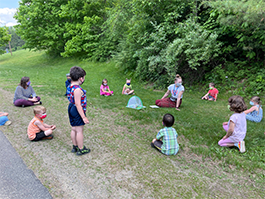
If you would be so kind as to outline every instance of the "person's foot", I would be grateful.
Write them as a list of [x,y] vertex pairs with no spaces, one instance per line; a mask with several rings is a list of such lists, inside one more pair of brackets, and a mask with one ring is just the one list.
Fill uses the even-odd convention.
[[72,153],[76,153],[78,150],[78,146],[73,145],[73,147],[71,151]]
[[244,141],[240,141],[238,144],[239,150],[242,154],[243,153],[245,152],[245,142]]
[[7,126],[11,125],[12,122],[10,121],[6,121],[4,125]]
[[78,150],[76,154],[77,155],[82,155],[86,154],[90,152],[90,149],[88,149],[84,146],[83,145],[83,149],[79,149],[78,147]]
[[53,139],[53,135],[48,135],[50,136],[47,136],[41,139],[45,140],[48,139]]

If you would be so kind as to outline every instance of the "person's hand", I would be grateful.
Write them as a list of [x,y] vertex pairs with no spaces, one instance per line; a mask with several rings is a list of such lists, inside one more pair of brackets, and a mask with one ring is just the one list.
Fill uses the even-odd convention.
[[56,127],[57,126],[53,125],[51,127],[52,130],[56,129]]
[[84,116],[83,121],[85,124],[89,124],[89,121],[86,116],[85,118]]
[[180,109],[176,107],[176,110],[180,111]]
[[5,116],[6,116],[10,115],[7,113],[2,114]]
[[223,125],[228,125],[228,122],[223,122]]
[[226,134],[222,139],[224,140],[228,138]]

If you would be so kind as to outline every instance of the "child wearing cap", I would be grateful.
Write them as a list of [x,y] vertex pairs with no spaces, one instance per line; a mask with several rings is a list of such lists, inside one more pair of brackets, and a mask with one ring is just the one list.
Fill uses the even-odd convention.
[[66,73],[67,80],[65,82],[66,91],[65,96],[67,96],[67,88],[71,83],[71,78],[69,72],[67,75]]

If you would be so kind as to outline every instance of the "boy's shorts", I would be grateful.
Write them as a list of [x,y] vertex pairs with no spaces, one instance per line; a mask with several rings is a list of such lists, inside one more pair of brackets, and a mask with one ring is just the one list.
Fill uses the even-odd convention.
[[214,100],[216,99],[212,96],[210,95],[209,94],[208,99],[213,99]]
[[76,108],[75,104],[71,103],[69,103],[68,109],[68,113],[71,126],[82,126],[86,124],[83,121],[83,120],[78,112],[77,108]]
[[162,149],[161,149],[163,142],[159,140],[156,140],[153,144],[151,141],[151,145],[154,149],[155,148],[159,151],[161,152]]
[[44,132],[45,131],[41,131],[38,133],[36,133],[36,137],[31,141],[37,141],[41,140],[45,137],[47,137]]

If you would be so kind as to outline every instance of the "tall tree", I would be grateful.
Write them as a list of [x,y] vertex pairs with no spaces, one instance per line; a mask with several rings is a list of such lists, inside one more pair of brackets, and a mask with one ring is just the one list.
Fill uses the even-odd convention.
[[[6,46],[11,39],[11,36],[8,31],[8,27],[0,27],[0,46]],[[0,50],[0,55],[4,53],[5,53],[5,51],[1,49]]]

